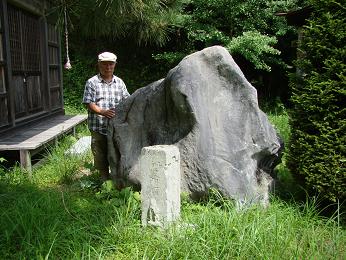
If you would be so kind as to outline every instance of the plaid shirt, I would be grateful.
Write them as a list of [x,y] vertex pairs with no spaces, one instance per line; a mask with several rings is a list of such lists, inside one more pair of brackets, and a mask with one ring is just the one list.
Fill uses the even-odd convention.
[[[106,83],[99,74],[87,80],[85,87],[83,101],[84,104],[94,103],[102,109],[108,109],[113,108],[117,105],[123,100],[130,96],[124,83],[121,79],[113,75],[113,79],[110,83]],[[93,111],[88,110],[88,126],[90,130],[106,135],[107,134],[108,118],[105,117],[92,112]]]

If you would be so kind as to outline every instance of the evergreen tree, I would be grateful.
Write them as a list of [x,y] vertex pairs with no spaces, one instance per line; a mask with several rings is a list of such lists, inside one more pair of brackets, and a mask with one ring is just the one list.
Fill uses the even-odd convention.
[[294,106],[291,115],[292,134],[289,152],[289,166],[292,172],[298,177],[302,177],[308,188],[322,194],[326,198],[333,201],[346,198],[346,173],[345,168],[346,158],[345,154],[346,128],[346,110],[345,106],[346,88],[346,50],[345,46],[346,38],[346,9],[344,0],[310,0],[314,11],[304,30],[304,35],[301,50],[304,54],[303,58],[297,61],[297,65],[300,72],[299,77],[292,78],[292,102]]
[[296,0],[284,1],[250,0],[246,1],[236,0],[191,0],[186,2],[182,24],[177,29],[176,39],[171,51],[155,56],[159,60],[164,60],[173,63],[180,59],[184,56],[198,50],[214,45],[221,45],[225,47],[230,51],[232,55],[240,55],[253,65],[256,69],[264,71],[270,71],[273,64],[282,63],[281,59],[277,57],[281,52],[276,47],[279,38],[294,28],[288,26],[284,18],[276,16],[275,13],[289,10],[298,7],[300,2]]
[[51,12],[57,13],[60,21],[61,26],[64,22],[64,12],[67,11],[68,22],[71,33],[77,33],[85,39],[100,39],[113,40],[126,38],[130,38],[138,44],[154,44],[161,45],[167,42],[171,26],[179,20],[180,14],[180,9],[182,5],[181,0],[83,0],[79,1],[69,0],[55,0],[54,8]]

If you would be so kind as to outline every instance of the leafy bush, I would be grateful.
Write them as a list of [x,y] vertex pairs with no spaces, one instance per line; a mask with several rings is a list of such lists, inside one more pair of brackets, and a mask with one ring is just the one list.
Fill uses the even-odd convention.
[[85,84],[88,78],[92,77],[96,73],[95,60],[84,58],[80,58],[73,61],[71,70],[64,70],[63,77],[64,75],[64,98],[65,108],[67,111],[67,113],[85,113],[86,111],[82,104],[82,99],[84,91]]
[[345,115],[346,109],[344,103],[346,92],[346,51],[345,47],[346,37],[346,14],[343,0],[310,0],[314,11],[304,31],[304,36],[301,48],[304,53],[304,57],[296,63],[302,75],[292,79],[292,101],[294,108],[291,114],[292,136],[289,155],[289,166],[292,172],[302,179],[309,189],[316,191],[332,201],[346,198],[345,144],[346,138],[346,120]]
[[[86,108],[82,105],[82,101],[86,80],[98,73],[96,61],[95,57],[89,55],[84,53],[79,53],[78,58],[73,60],[72,67],[70,70],[64,70],[64,99],[65,109],[68,114],[86,113]],[[163,66],[163,64],[153,64],[149,65],[145,63],[135,60],[124,61],[120,59],[121,64],[118,68],[117,64],[114,74],[123,79],[129,92],[132,93],[137,89],[145,86],[165,76],[168,71],[168,67]],[[93,53],[97,53],[96,49]]]
[[116,68],[115,75],[123,79],[130,94],[131,94],[136,90],[164,77],[165,77],[169,69],[168,67],[163,64],[154,64],[142,63],[138,61],[133,62],[128,62],[120,68]]
[[277,39],[293,29],[287,25],[285,18],[274,15],[277,11],[289,10],[298,6],[298,0],[282,1],[276,1],[254,0],[245,1],[235,0],[215,0],[211,1],[199,0],[188,1],[183,11],[184,14],[182,24],[177,25],[178,29],[175,36],[177,39],[172,52],[168,52],[161,55],[156,55],[156,59],[165,59],[170,62],[172,58],[176,61],[180,59],[182,53],[189,54],[197,50],[214,45],[221,45],[226,47],[233,53],[237,53],[248,61],[251,66],[258,70],[270,71],[271,67],[281,62],[280,52],[277,48]]
[[279,55],[280,51],[272,47],[272,45],[276,44],[278,40],[274,37],[272,37],[265,35],[263,35],[257,31],[247,31],[240,36],[233,38],[227,47],[231,53],[238,53],[245,57],[248,60],[253,63],[256,69],[260,69],[270,71],[271,67],[265,63],[264,57],[268,55]]

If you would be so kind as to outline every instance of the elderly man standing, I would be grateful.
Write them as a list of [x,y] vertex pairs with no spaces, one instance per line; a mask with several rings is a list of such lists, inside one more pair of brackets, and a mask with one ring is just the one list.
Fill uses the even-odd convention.
[[113,74],[115,67],[117,58],[115,54],[109,52],[105,52],[98,55],[98,64],[99,74],[98,74],[87,80],[84,92],[83,103],[88,107],[88,126],[92,136],[91,147],[94,158],[94,165],[101,175],[102,180],[110,179],[108,157],[107,132],[108,121],[116,115],[116,106],[123,100],[130,96],[130,95],[122,79],[118,78]]

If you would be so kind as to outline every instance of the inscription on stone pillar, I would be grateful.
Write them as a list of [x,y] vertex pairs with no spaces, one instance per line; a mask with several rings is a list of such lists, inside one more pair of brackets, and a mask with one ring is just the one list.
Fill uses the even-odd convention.
[[150,225],[165,227],[180,217],[180,155],[179,150],[176,146],[170,145],[156,145],[158,146],[143,147],[141,153],[140,165],[141,177],[142,217],[141,216],[143,226]]

